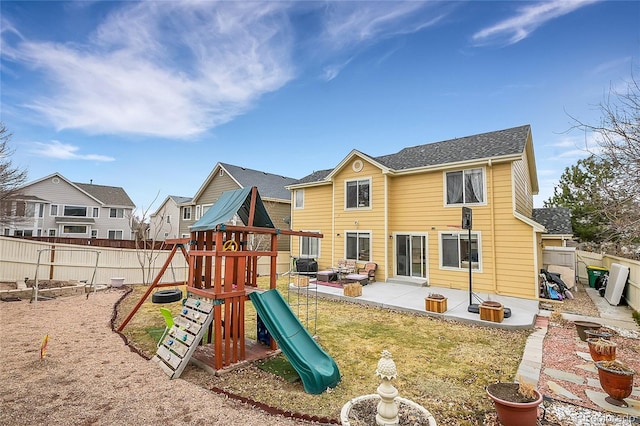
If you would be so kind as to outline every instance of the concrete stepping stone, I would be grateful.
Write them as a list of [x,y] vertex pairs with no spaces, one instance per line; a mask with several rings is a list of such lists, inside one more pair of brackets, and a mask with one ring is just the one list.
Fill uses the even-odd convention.
[[628,403],[630,407],[619,407],[609,403],[604,399],[608,396],[607,394],[587,389],[586,388],[585,392],[587,396],[592,402],[600,407],[604,410],[620,414],[628,415],[636,418],[640,418],[640,401],[628,398],[627,397],[624,401]]
[[555,369],[545,368],[543,372],[551,377],[558,379],[571,382],[577,384],[582,385],[586,382],[584,378],[575,374]]
[[599,389],[602,389],[599,379],[587,378],[587,384],[590,388],[591,387]]
[[557,395],[561,396],[568,399],[576,400],[580,400],[582,399],[571,392],[555,382],[551,381],[547,381],[547,385],[550,391]]
[[593,362],[593,360],[590,354],[591,353],[582,352],[578,351],[577,350],[576,355],[586,361]]
[[590,363],[588,364],[584,364],[576,365],[576,368],[579,368],[583,370],[591,373],[598,374],[597,372],[597,368],[596,368],[594,363]]

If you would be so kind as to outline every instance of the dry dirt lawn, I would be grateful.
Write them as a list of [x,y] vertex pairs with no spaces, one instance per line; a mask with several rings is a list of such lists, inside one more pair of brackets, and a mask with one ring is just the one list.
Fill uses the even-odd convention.
[[[0,302],[0,372],[2,379],[0,390],[0,425],[34,425],[38,424],[75,425],[107,424],[166,425],[274,425],[283,426],[311,424],[306,422],[275,416],[209,391],[183,380],[169,380],[155,365],[130,350],[119,335],[111,331],[110,322],[114,304],[123,293],[117,290],[83,296],[76,296],[31,304],[27,301],[13,302]],[[49,339],[45,358],[40,360],[40,349],[43,339],[48,333]]]

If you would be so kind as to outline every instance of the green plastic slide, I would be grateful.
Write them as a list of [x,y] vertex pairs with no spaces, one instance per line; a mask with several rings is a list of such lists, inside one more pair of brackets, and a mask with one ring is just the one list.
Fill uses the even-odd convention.
[[340,382],[340,373],[336,363],[315,341],[295,315],[280,293],[275,289],[262,292],[252,292],[249,296],[271,337],[275,339],[281,350],[301,377],[305,391],[311,394],[320,394],[328,388],[334,387]]

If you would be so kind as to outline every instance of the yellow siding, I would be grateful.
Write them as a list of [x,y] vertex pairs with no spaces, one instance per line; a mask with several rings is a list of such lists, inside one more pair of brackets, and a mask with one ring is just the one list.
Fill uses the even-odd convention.
[[522,214],[527,217],[532,217],[533,205],[533,197],[531,181],[528,171],[528,166],[525,153],[524,160],[518,160],[513,163],[513,167],[515,191],[515,208],[517,212]]
[[[428,279],[432,286],[468,289],[468,270],[453,271],[440,268],[440,233],[461,232],[461,207],[445,207],[444,190],[444,172],[438,171],[387,177],[388,228],[385,232],[385,177],[380,169],[363,159],[364,168],[356,173],[351,166],[355,159],[351,157],[335,175],[332,184],[305,188],[304,210],[293,210],[293,222],[295,229],[318,230],[326,234],[321,246],[320,270],[332,266],[345,255],[345,231],[371,232],[373,261],[379,264],[378,279],[392,277],[395,270],[394,240],[389,238],[397,233],[427,235]],[[513,179],[512,172],[520,167],[507,162],[484,166],[487,188],[487,201],[485,205],[473,206],[473,231],[480,233],[482,270],[472,274],[474,291],[529,298],[537,298],[536,254],[540,249],[540,241],[530,225],[514,217],[514,190],[512,183],[521,177]],[[349,180],[371,178],[371,209],[345,210],[345,182]],[[291,253],[298,253],[298,242],[293,240]],[[333,253],[328,251],[333,245]],[[527,174],[526,168],[520,171]]]
[[[327,269],[334,265],[332,261],[332,256],[333,236],[331,224],[331,217],[332,213],[331,209],[332,189],[332,185],[325,185],[321,186],[309,187],[304,189],[304,209],[291,209],[293,230],[318,231],[324,235],[320,242],[320,257],[318,259],[319,270]],[[300,252],[299,237],[291,237],[291,256],[298,257]]]
[[[379,168],[362,159],[363,167],[361,171],[355,172],[352,167],[353,162],[360,158],[352,158],[334,178],[334,193],[335,230],[334,261],[345,257],[346,231],[369,232],[371,237],[371,261],[378,263],[379,268],[376,274],[381,277],[385,276],[384,261],[385,238],[384,219],[384,176]],[[345,193],[347,181],[357,180],[371,178],[370,195],[370,209],[361,209],[349,210],[345,209]],[[358,262],[358,265],[363,266],[365,262]]]

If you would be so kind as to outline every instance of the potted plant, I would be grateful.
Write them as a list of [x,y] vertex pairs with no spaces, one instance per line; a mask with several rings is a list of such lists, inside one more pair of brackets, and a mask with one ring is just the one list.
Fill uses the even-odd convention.
[[577,332],[579,336],[581,341],[586,341],[587,337],[585,333],[586,329],[587,330],[597,329],[601,327],[601,324],[593,322],[585,321],[577,321],[573,324],[575,324]]
[[614,336],[614,334],[613,330],[603,327],[598,327],[600,328],[592,329],[588,329],[584,331],[585,335],[587,339],[592,338],[598,338],[607,339],[607,340]]
[[634,370],[617,361],[599,361],[595,363],[597,369],[600,383],[603,389],[609,396],[604,399],[608,402],[619,407],[628,407],[628,403],[623,400],[633,392],[633,383],[635,372]]
[[609,340],[602,338],[588,338],[587,341],[589,348],[590,354],[594,362],[595,361],[612,361],[616,359],[616,350],[617,344]]
[[513,382],[501,382],[488,385],[486,388],[487,395],[493,400],[497,415],[502,425],[507,426],[535,426],[537,423],[538,411],[538,407],[542,402],[543,398],[541,393],[535,389],[531,384],[526,383],[521,380],[519,383]]

